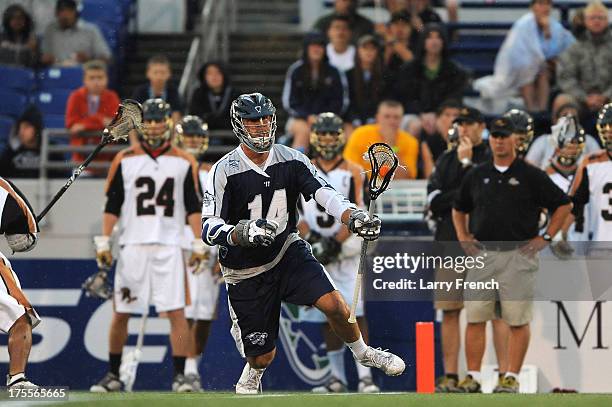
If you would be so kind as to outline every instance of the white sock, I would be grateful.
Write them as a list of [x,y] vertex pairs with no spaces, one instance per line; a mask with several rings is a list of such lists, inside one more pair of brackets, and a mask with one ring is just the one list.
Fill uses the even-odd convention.
[[359,362],[355,361],[356,369],[358,374],[359,380],[361,380],[368,377],[371,378],[372,376],[371,369],[368,367],[361,365]]
[[364,339],[360,336],[358,340],[354,342],[350,343],[347,343],[347,345],[358,359],[362,359],[368,347],[363,340]]
[[479,371],[468,371],[467,374],[471,376],[472,376],[472,378],[478,382],[481,382],[481,372]]
[[518,381],[518,373],[507,372],[505,375],[505,377],[513,377],[514,379]]
[[345,375],[344,353],[345,349],[344,346],[338,350],[328,351],[327,354],[329,361],[332,375],[343,383],[347,385],[346,373]]
[[190,357],[186,358],[184,374],[186,375],[191,374],[199,374],[198,371],[198,366],[201,359],[201,355],[197,357]]

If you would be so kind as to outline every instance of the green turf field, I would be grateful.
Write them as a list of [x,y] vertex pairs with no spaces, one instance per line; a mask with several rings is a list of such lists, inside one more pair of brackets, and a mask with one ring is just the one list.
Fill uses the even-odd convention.
[[487,406],[546,407],[569,407],[612,406],[612,395],[568,394],[508,395],[423,395],[411,393],[399,394],[362,394],[316,395],[305,393],[268,393],[258,396],[237,396],[231,393],[216,393],[182,394],[150,392],[95,395],[88,393],[73,393],[69,395],[71,401],[54,405],[77,406],[101,406],[105,405],[155,407],[186,407],[190,406],[207,407],[228,407],[232,406],[259,407],[298,407],[305,406],[324,407],[328,406],[351,407],[371,406],[390,407],[415,407],[420,406],[433,407],[442,406],[447,407],[458,406],[483,407]]

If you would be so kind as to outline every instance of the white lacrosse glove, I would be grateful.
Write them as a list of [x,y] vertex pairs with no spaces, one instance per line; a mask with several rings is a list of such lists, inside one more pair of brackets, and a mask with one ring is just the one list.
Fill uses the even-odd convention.
[[205,244],[201,239],[196,238],[192,242],[192,249],[190,258],[188,264],[192,269],[192,273],[196,275],[200,273],[204,270],[207,263],[210,257],[210,247]]
[[361,209],[355,209],[350,213],[348,227],[349,231],[358,235],[367,241],[372,241],[378,239],[381,228],[381,220],[374,214],[371,218],[368,213]]
[[276,221],[264,219],[260,219],[256,220],[240,220],[235,228],[237,240],[236,245],[244,247],[253,247],[262,246],[267,247],[271,245],[274,241],[279,224]]
[[103,269],[90,276],[86,280],[82,285],[82,289],[85,290],[86,296],[89,297],[97,298],[106,300],[111,298],[113,291],[111,286],[108,280],[108,276],[107,272]]
[[32,250],[35,246],[37,242],[37,234],[27,233],[25,234],[7,234],[5,235],[7,242],[9,246],[13,252],[26,252]]
[[106,270],[110,269],[113,260],[111,252],[110,240],[110,236],[94,236],[94,243],[96,251],[96,260],[98,268],[102,270]]

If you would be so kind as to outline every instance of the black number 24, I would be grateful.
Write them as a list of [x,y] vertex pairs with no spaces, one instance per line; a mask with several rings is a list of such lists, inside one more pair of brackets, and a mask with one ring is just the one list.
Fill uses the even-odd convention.
[[[174,178],[166,178],[156,197],[155,196],[156,187],[155,186],[155,180],[149,177],[140,177],[135,182],[136,188],[144,188],[137,196],[137,216],[150,215],[155,215],[156,211],[156,206],[160,206],[164,207],[163,215],[167,217],[172,217],[174,214],[174,207],[175,203],[174,198]],[[150,201],[155,198],[154,202]]]

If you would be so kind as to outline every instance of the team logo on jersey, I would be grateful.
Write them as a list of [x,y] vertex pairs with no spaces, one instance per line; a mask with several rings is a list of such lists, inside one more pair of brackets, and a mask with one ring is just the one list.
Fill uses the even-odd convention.
[[205,207],[209,207],[215,203],[215,196],[207,191],[203,193],[203,206]]
[[515,178],[513,177],[509,179],[508,184],[512,186],[516,186],[520,184],[520,182]]
[[129,288],[125,287],[122,287],[120,291],[122,300],[129,304],[137,300],[137,297],[132,297],[131,295],[131,291]]
[[239,168],[239,160],[230,159],[229,161],[228,159],[227,165],[231,168],[238,170]]
[[490,180],[489,178],[484,178],[484,184],[488,184]]
[[265,343],[268,336],[268,334],[264,332],[253,332],[246,336],[246,339],[250,341],[253,345],[263,346]]

